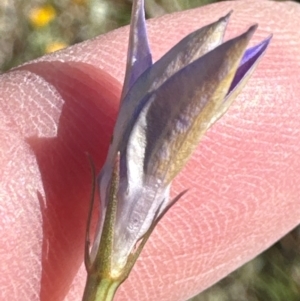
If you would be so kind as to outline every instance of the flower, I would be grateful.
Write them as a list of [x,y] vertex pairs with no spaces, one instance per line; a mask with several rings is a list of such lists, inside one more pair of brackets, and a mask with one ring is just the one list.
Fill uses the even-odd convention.
[[145,22],[143,0],[135,0],[133,6],[126,71],[119,112],[106,161],[98,178],[101,201],[101,212],[95,240],[91,252],[89,252],[89,238],[86,247],[86,263],[88,278],[83,300],[112,300],[115,290],[127,277],[149,236],[157,223],[170,207],[183,195],[185,191],[172,200],[168,199],[171,182],[183,167],[204,134],[227,110],[254,70],[270,42],[271,36],[249,50],[245,49],[257,26],[252,26],[243,34],[222,44],[223,37],[230,14],[186,36],[159,60],[153,64],[147,38]]
[[39,27],[43,27],[49,24],[56,16],[56,12],[53,6],[49,5],[43,5],[45,6],[38,7],[31,10],[29,14],[29,19],[32,25],[32,26],[37,28]]
[[54,52],[65,48],[68,46],[65,42],[57,41],[53,41],[55,42],[52,42],[47,45],[46,46],[45,52],[48,53]]

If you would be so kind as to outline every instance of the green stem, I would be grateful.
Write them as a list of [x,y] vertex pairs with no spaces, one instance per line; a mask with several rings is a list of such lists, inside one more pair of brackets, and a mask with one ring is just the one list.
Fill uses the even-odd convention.
[[120,284],[121,283],[110,279],[100,279],[95,275],[89,275],[87,279],[87,281],[82,301],[112,301],[116,292],[116,291]]

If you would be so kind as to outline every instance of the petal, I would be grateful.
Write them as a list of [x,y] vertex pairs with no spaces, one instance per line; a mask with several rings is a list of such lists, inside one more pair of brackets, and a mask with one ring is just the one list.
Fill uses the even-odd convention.
[[193,149],[207,128],[207,124],[211,124],[215,113],[226,95],[233,79],[247,45],[256,27],[251,27],[247,32],[239,37],[225,43],[179,71],[161,85],[159,89],[150,94],[146,95],[142,101],[144,105],[131,132],[127,146],[122,153],[126,160],[128,176],[119,180],[124,183],[120,184],[118,206],[114,240],[113,265],[122,266],[126,265],[126,259],[142,235],[146,233],[153,222],[168,208],[170,203],[168,199],[170,182],[186,162]]
[[248,49],[245,53],[242,59],[239,67],[232,82],[228,93],[223,102],[218,109],[215,114],[215,120],[219,119],[228,109],[231,105],[234,100],[246,84],[248,80],[251,76],[254,71],[260,60],[264,54],[271,40],[272,35],[257,45],[253,47]]
[[223,37],[230,14],[228,14],[224,17],[219,19],[218,21],[208,25],[192,33],[183,39],[177,44],[166,54],[150,68],[145,71],[138,79],[126,96],[120,108],[114,131],[114,137],[108,155],[107,162],[113,162],[116,152],[127,144],[127,138],[139,113],[146,102],[142,100],[146,94],[151,92],[156,89],[162,84],[171,76],[184,67],[219,45],[222,41]]
[[[188,159],[190,155],[209,126],[213,124],[216,120],[215,116],[228,91],[247,45],[257,26],[252,26],[248,31],[240,36],[225,43],[213,50],[194,62],[182,69],[168,80],[156,91],[152,93],[148,102],[136,123],[134,127],[140,127],[139,132],[144,132],[143,134],[146,138],[147,143],[144,154],[144,172],[149,179],[155,178],[160,180],[165,185],[169,184],[184,165]],[[128,144],[129,149],[134,142],[135,138],[132,134]],[[140,119],[144,114],[146,117],[146,123],[140,123]]]
[[[145,95],[163,83],[167,78],[175,73],[179,70],[209,51],[219,45],[222,41],[230,13],[216,21],[192,33],[183,39],[177,44],[166,54],[150,68],[147,69],[137,80],[126,96],[121,105],[117,120],[115,126],[112,142],[109,149],[107,158],[98,180],[100,186],[100,190],[102,203],[101,207],[103,213],[107,202],[105,194],[106,188],[112,173],[112,166],[118,151],[121,150],[122,166],[126,168],[126,162],[124,165],[124,154],[122,154],[122,149],[126,148],[128,138],[134,123],[145,102],[141,101]],[[136,162],[136,170],[140,170],[138,166],[143,166],[139,160],[138,154],[143,154],[143,152],[136,151],[132,151],[130,156],[135,159],[131,162]],[[124,168],[121,168],[121,178],[124,174]]]
[[248,49],[247,50],[244,55],[242,59],[239,67],[234,78],[228,93],[229,95],[233,89],[234,90],[237,86],[242,81],[244,77],[247,77],[250,72],[254,70],[259,60],[262,56],[266,50],[269,44],[272,37],[272,35],[257,45]]
[[[145,149],[147,145],[146,137],[143,130],[146,121],[145,114],[139,115],[140,111],[148,101],[146,94],[154,90],[160,86],[171,76],[181,69],[212,49],[219,45],[222,41],[224,33],[230,14],[215,22],[192,33],[183,39],[155,64],[144,73],[137,81],[125,98],[120,111],[115,128],[114,139],[114,144],[118,141],[122,141],[121,145],[115,147],[115,150],[110,149],[110,160],[113,160],[113,156],[118,148],[121,152],[121,175],[117,219],[115,231],[115,245],[114,243],[115,264],[120,265],[125,264],[125,260],[137,241],[141,236],[145,234],[153,222],[157,211],[162,212],[169,202],[169,186],[161,186],[160,179],[154,177],[148,180],[147,184],[144,183],[144,159]],[[139,122],[139,127],[133,127],[135,121],[138,115]],[[133,139],[127,145],[129,134]],[[130,115],[131,119],[127,120]]]
[[152,58],[148,42],[145,19],[144,4],[144,0],[137,0],[139,1],[134,1],[132,9],[132,15],[131,19],[129,41],[127,59],[127,63],[126,70],[121,99],[123,99],[127,93],[130,88],[141,74],[148,68],[152,65]]
[[120,208],[118,203],[116,222],[114,230],[112,261],[112,266],[118,267],[119,269],[125,266],[128,258],[129,254],[134,253],[134,249],[138,242],[149,229],[155,220],[161,212],[165,212],[165,203],[168,203],[169,193],[169,185],[162,190],[160,189],[154,189],[154,187],[139,187],[134,194],[130,196],[123,194],[123,198],[119,198],[119,202],[121,201],[127,205]]
[[195,31],[188,35],[179,42],[170,50],[148,70],[143,74],[137,83],[135,88],[130,91],[130,94],[127,99],[129,101],[133,101],[136,99],[141,99],[145,94],[153,91],[163,84],[166,80],[178,71],[216,47],[222,42],[231,12],[217,21]]

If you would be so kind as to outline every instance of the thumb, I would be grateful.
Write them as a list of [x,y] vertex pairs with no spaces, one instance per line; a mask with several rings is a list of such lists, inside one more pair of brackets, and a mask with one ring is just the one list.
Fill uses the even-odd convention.
[[[227,38],[239,33],[252,23],[258,22],[261,26],[253,40],[258,41],[273,32],[274,36],[271,46],[249,83],[226,116],[211,129],[185,169],[173,184],[172,194],[191,187],[190,191],[162,220],[147,244],[131,275],[116,296],[116,300],[184,300],[209,286],[261,252],[299,223],[300,160],[298,87],[300,59],[298,53],[300,37],[296,29],[300,10],[295,3],[276,3],[259,0],[223,2],[198,9],[165,16],[148,22],[152,50],[156,59],[188,33],[216,19],[234,9],[228,30]],[[2,76],[0,80],[1,115],[0,124],[2,136],[0,163],[2,167],[1,193],[0,206],[4,218],[0,222],[3,233],[1,240],[1,274],[7,276],[0,280],[2,295],[8,300],[80,300],[84,283],[84,275],[78,274],[69,290],[73,278],[81,263],[90,184],[89,168],[84,153],[91,153],[99,170],[104,160],[117,111],[120,83],[124,75],[128,28],[122,28],[108,34],[46,57]]]

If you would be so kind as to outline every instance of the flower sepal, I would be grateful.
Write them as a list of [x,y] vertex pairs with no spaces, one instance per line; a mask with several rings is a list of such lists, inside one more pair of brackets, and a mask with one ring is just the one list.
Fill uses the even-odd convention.
[[90,162],[91,165],[93,181],[88,222],[86,235],[85,254],[85,266],[88,274],[82,301],[112,301],[118,288],[128,277],[139,256],[152,233],[158,223],[165,214],[188,190],[185,190],[176,196],[162,212],[160,212],[161,208],[159,207],[154,217],[154,221],[146,233],[140,238],[131,254],[129,254],[126,265],[117,269],[118,273],[116,273],[116,266],[112,270],[111,261],[113,250],[113,243],[114,227],[115,223],[118,197],[117,199],[120,175],[120,153],[118,153],[115,162],[111,181],[109,187],[109,200],[103,228],[103,234],[101,237],[100,244],[94,259],[91,258],[90,251],[90,230],[95,194],[95,170],[92,162]]
[[119,286],[127,277],[128,273],[124,272],[117,277],[113,277],[111,274],[111,262],[113,239],[115,219],[116,219],[117,198],[117,194],[119,183],[119,166],[120,156],[119,152],[115,161],[114,168],[109,188],[109,201],[103,227],[103,234],[100,241],[99,247],[95,255],[91,259],[90,244],[90,231],[93,207],[94,203],[96,182],[95,184],[95,169],[91,161],[91,165],[93,181],[87,229],[86,235],[85,254],[85,264],[88,276],[82,301],[109,301],[113,300],[114,294]]

